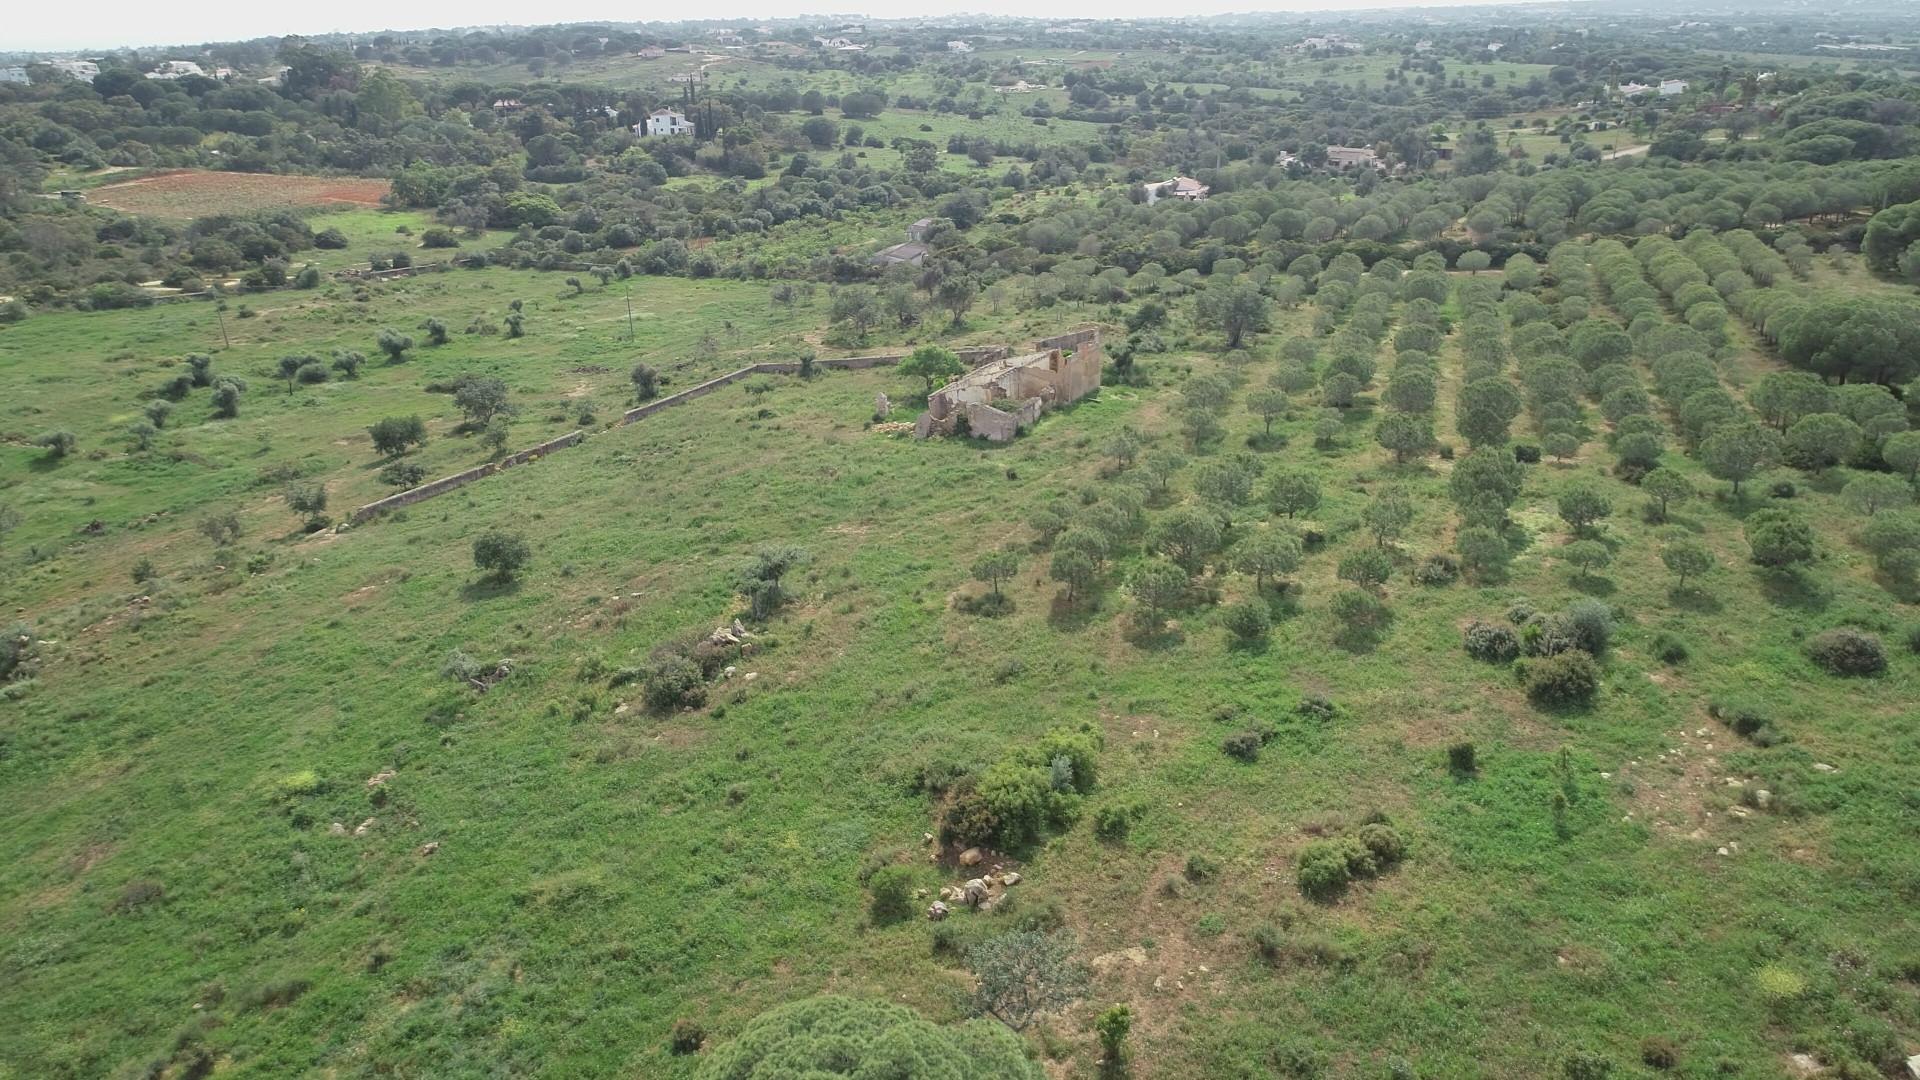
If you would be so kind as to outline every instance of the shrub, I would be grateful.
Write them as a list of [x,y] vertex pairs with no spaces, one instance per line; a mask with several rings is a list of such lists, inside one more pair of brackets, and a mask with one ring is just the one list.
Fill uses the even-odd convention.
[[1851,627],[1839,627],[1824,631],[1812,638],[1805,648],[1814,663],[1830,674],[1844,676],[1866,676],[1882,674],[1886,669],[1887,659],[1884,647],[1877,637]]
[[508,581],[531,561],[531,548],[525,539],[519,535],[498,530],[489,530],[474,540],[472,551],[473,564],[498,581]]
[[685,707],[696,708],[705,704],[707,694],[706,687],[700,668],[690,659],[680,656],[666,657],[656,663],[645,677],[643,699],[648,707],[659,713]]
[[1144,813],[1144,807],[1131,802],[1110,804],[1097,809],[1094,816],[1094,830],[1097,837],[1103,840],[1116,842],[1123,840],[1129,835],[1132,825]]
[[1515,602],[1509,606],[1505,615],[1507,621],[1516,626],[1522,626],[1532,619],[1536,613],[1536,609],[1529,603],[1523,600]]
[[1444,553],[1434,553],[1426,557],[1413,572],[1413,578],[1416,583],[1427,586],[1443,586],[1451,583],[1458,578],[1460,571],[1460,562],[1452,556]]
[[1775,483],[1769,488],[1769,496],[1778,499],[1794,499],[1797,495],[1796,485],[1791,481],[1783,480]]
[[1590,655],[1583,651],[1568,651],[1521,661],[1520,668],[1521,681],[1529,700],[1539,706],[1563,706],[1589,703],[1598,688],[1600,680],[1599,668]]
[[1392,866],[1403,860],[1405,853],[1405,845],[1401,835],[1390,825],[1380,821],[1362,826],[1357,835],[1358,840],[1373,856],[1378,866],[1384,869]]
[[1296,863],[1296,879],[1302,893],[1313,899],[1325,900],[1336,896],[1347,887],[1352,877],[1346,850],[1340,841],[1321,840],[1310,843],[1302,851]]
[[913,916],[914,873],[909,866],[891,865],[880,869],[873,874],[869,882],[870,894],[869,914],[873,922],[881,925],[903,921]]
[[1519,444],[1514,446],[1513,453],[1515,461],[1522,463],[1539,463],[1541,456],[1541,450],[1538,446]]
[[1255,929],[1251,936],[1257,953],[1264,960],[1270,963],[1275,963],[1283,956],[1285,948],[1285,940],[1280,929],[1270,924],[1265,924]]
[[1671,1040],[1660,1037],[1650,1037],[1642,1042],[1641,1052],[1642,1062],[1651,1068],[1664,1071],[1675,1067],[1679,1060],[1679,1052],[1677,1047]]
[[1563,1062],[1562,1073],[1566,1080],[1607,1080],[1612,1071],[1612,1062],[1603,1056],[1589,1051],[1582,1050],[1571,1053]]
[[1229,606],[1223,613],[1223,624],[1236,640],[1245,643],[1256,642],[1266,637],[1271,628],[1271,619],[1266,605],[1255,601],[1246,601]]
[[1567,616],[1556,613],[1534,614],[1519,630],[1523,651],[1529,656],[1551,656],[1577,649],[1579,645],[1575,630]]
[[397,461],[387,465],[381,469],[377,476],[382,483],[401,488],[411,488],[424,482],[426,475],[426,469],[417,463],[401,461]]
[[1576,647],[1596,657],[1603,655],[1610,643],[1613,626],[1613,614],[1606,604],[1591,599],[1581,599],[1568,608],[1565,618]]
[[1222,751],[1229,756],[1241,761],[1251,763],[1257,761],[1263,741],[1259,733],[1254,731],[1245,731],[1226,736],[1221,745]]
[[46,456],[51,459],[61,459],[72,453],[78,443],[76,437],[72,432],[64,430],[56,430],[43,433],[34,439],[34,445],[46,450]]
[[682,1056],[697,1053],[705,1042],[706,1034],[702,1025],[691,1019],[682,1017],[676,1019],[671,1026],[669,1037],[669,1049],[673,1054]]
[[1220,867],[1216,861],[1204,855],[1192,854],[1187,858],[1183,873],[1187,881],[1200,883],[1212,880],[1219,875]]
[[1660,631],[1653,639],[1650,646],[1650,651],[1655,658],[1668,665],[1676,665],[1685,661],[1689,656],[1689,650],[1683,639],[1667,631]]
[[1475,621],[1465,630],[1465,647],[1468,654],[1475,659],[1495,663],[1508,663],[1517,657],[1519,650],[1519,637],[1511,628],[1505,625]]
[[1769,719],[1765,711],[1757,704],[1742,698],[1723,699],[1715,698],[1710,701],[1708,707],[1709,714],[1724,723],[1738,734],[1748,737],[1768,725]]
[[1296,714],[1306,719],[1324,723],[1332,721],[1337,714],[1337,707],[1328,699],[1318,695],[1308,695],[1300,701],[1295,710]]

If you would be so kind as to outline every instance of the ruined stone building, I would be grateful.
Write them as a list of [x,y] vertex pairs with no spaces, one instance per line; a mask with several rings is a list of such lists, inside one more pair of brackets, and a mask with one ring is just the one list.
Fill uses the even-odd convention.
[[916,419],[915,434],[921,438],[962,432],[994,442],[1007,442],[1035,423],[1043,411],[1079,400],[1099,388],[1103,361],[1098,328],[1089,328],[1034,343],[1034,351],[1014,356],[1004,351],[931,393],[927,410]]

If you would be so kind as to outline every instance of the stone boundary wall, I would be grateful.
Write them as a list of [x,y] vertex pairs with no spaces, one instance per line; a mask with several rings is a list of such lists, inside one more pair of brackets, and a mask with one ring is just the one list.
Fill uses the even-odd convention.
[[1055,348],[1066,350],[1076,350],[1100,337],[1098,327],[1087,327],[1050,338],[1034,341],[1035,351],[1043,351]]
[[424,484],[359,507],[351,514],[351,523],[358,524],[376,515],[429,499],[510,467],[534,461],[553,451],[572,446],[585,439],[585,431],[577,430],[552,440],[492,462]]
[[[550,452],[575,445],[586,437],[585,431],[577,430],[550,441],[487,464],[445,477],[356,508],[350,521],[356,525],[379,514],[429,499],[510,467],[536,460]],[[673,395],[649,402],[623,413],[620,425],[625,426],[661,411],[696,399],[755,374],[796,374],[802,369],[799,362],[760,362],[731,371]],[[898,364],[908,354],[890,353],[861,356],[817,359],[812,366],[824,370],[857,370]],[[1009,345],[963,347],[954,351],[961,360],[974,366],[1013,355]],[[1073,338],[1082,342],[1099,333],[1096,328],[1074,332],[1052,341]],[[1035,343],[1041,349],[1057,347],[1046,343]]]

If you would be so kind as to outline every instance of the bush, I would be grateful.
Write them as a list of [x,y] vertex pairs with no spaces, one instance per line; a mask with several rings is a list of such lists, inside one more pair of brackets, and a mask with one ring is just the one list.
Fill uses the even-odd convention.
[[1302,893],[1313,899],[1325,900],[1336,896],[1347,887],[1352,877],[1346,852],[1339,842],[1322,840],[1310,843],[1303,850],[1296,863],[1296,879]]
[[1537,446],[1520,444],[1514,446],[1513,451],[1514,458],[1517,462],[1530,464],[1539,462],[1541,458],[1541,449]]
[[414,462],[397,461],[389,464],[381,469],[377,476],[382,483],[401,488],[409,488],[420,485],[426,479],[426,471],[424,467]]
[[656,663],[645,677],[643,696],[646,705],[657,712],[665,712],[680,708],[698,708],[706,703],[707,690],[700,668],[690,659],[680,656],[665,658]]
[[1807,652],[1814,663],[1830,674],[1842,676],[1869,676],[1882,674],[1887,668],[1887,656],[1883,645],[1877,637],[1850,627],[1839,627],[1822,632],[1811,639],[1806,646]]
[[1135,803],[1116,803],[1097,808],[1094,817],[1094,830],[1097,837],[1103,840],[1115,842],[1124,840],[1129,834],[1132,826],[1144,812],[1144,808]]
[[675,1020],[670,1028],[669,1043],[670,1051],[676,1055],[689,1055],[699,1052],[707,1036],[699,1022],[683,1017]]
[[913,916],[914,873],[910,867],[891,864],[876,871],[868,882],[871,894],[869,912],[872,922],[878,925],[900,922]]
[[1528,659],[1520,663],[1520,678],[1529,700],[1540,706],[1563,706],[1589,703],[1599,687],[1600,677],[1599,667],[1588,653],[1576,650]]
[[1380,821],[1362,826],[1357,835],[1359,842],[1372,853],[1378,866],[1384,869],[1399,863],[1405,856],[1405,845],[1401,835],[1390,825]]
[[1641,1049],[1642,1062],[1649,1067],[1658,1070],[1670,1070],[1678,1064],[1679,1058],[1678,1048],[1671,1040],[1660,1037],[1650,1037],[1643,1041]]
[[1192,854],[1187,858],[1183,873],[1187,881],[1200,883],[1212,880],[1219,875],[1220,867],[1215,860],[1200,854]]
[[1443,586],[1451,583],[1458,578],[1460,571],[1459,562],[1453,556],[1442,553],[1433,553],[1423,560],[1413,573],[1413,578],[1416,583],[1427,586]]
[[497,580],[508,581],[531,561],[531,549],[526,540],[518,535],[498,530],[489,530],[474,540],[472,551],[473,564]]
[[1241,761],[1251,763],[1257,761],[1263,741],[1259,733],[1254,731],[1243,731],[1226,737],[1221,744],[1222,751],[1229,756]]
[[1554,613],[1533,614],[1520,629],[1520,637],[1523,650],[1527,655],[1536,657],[1556,655],[1579,648],[1579,639],[1571,622],[1565,615]]
[[1612,1071],[1612,1062],[1603,1056],[1589,1051],[1575,1051],[1564,1060],[1562,1070],[1565,1080],[1607,1080]]
[[55,430],[44,433],[34,439],[34,445],[47,450],[46,456],[51,459],[61,459],[72,453],[78,443],[76,437],[71,431]]
[[1266,605],[1255,601],[1246,601],[1232,605],[1225,610],[1222,617],[1223,624],[1236,640],[1243,643],[1256,642],[1266,637],[1271,628],[1271,619]]
[[1581,599],[1570,606],[1565,615],[1566,622],[1576,647],[1596,657],[1604,654],[1610,643],[1613,626],[1613,614],[1606,604],[1590,599]]
[[1511,628],[1505,625],[1475,621],[1465,630],[1465,648],[1470,657],[1492,663],[1508,663],[1517,657],[1519,652],[1519,637]]
[[1677,665],[1688,659],[1689,650],[1683,639],[1669,632],[1661,631],[1652,640],[1650,651],[1655,658],[1666,664]]
[[1295,709],[1296,714],[1305,719],[1323,723],[1330,722],[1337,716],[1337,707],[1328,699],[1318,695],[1306,695],[1298,704]]

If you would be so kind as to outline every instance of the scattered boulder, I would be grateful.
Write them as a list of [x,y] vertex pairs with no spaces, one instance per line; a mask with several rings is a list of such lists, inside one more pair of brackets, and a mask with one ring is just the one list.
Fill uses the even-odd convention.
[[328,831],[330,836],[339,837],[345,837],[349,835],[349,831],[342,822],[334,821],[329,827]]
[[978,865],[983,861],[984,857],[982,850],[977,847],[971,847],[961,853],[958,860],[960,865],[969,867]]
[[369,777],[365,783],[368,788],[378,788],[398,774],[392,769],[384,769]]
[[1022,879],[1022,875],[1015,871],[1005,871],[1000,876],[1000,883],[1004,886],[1009,886],[1017,885]]
[[989,897],[989,888],[983,879],[975,878],[968,881],[965,886],[963,901],[969,906],[978,907]]
[[420,856],[430,856],[436,854],[440,845],[438,841],[423,844],[419,849]]
[[376,822],[375,818],[369,817],[353,830],[353,835],[356,837],[364,836],[369,833]]
[[935,901],[928,907],[927,918],[931,921],[941,921],[949,915],[951,910],[945,902]]
[[1812,764],[1812,769],[1817,772],[1826,773],[1832,773],[1838,771],[1835,767],[1827,763],[1821,762]]

